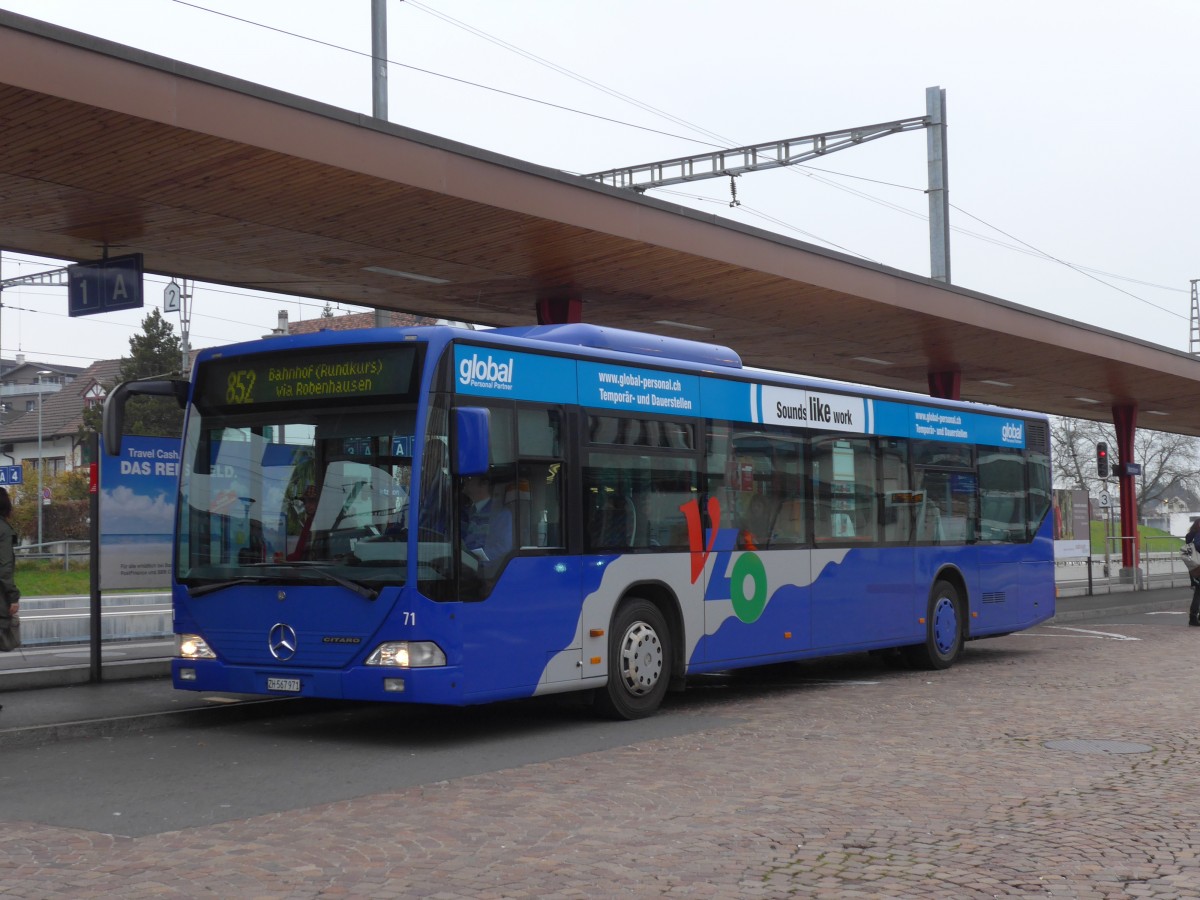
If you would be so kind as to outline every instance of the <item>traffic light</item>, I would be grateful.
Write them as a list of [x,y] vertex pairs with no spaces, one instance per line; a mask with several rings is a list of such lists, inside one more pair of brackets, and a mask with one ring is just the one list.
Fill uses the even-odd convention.
[[1098,477],[1107,478],[1110,472],[1107,443],[1103,442],[1098,442],[1096,446],[1096,456]]

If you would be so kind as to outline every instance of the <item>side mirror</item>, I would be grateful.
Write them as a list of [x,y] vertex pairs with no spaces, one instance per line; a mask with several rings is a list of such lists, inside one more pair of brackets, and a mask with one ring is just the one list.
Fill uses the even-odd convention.
[[124,408],[130,398],[137,395],[170,396],[174,397],[182,409],[186,407],[189,385],[188,381],[176,379],[156,378],[121,383],[111,390],[106,398],[103,406],[101,435],[106,453],[113,456],[118,455],[121,449],[124,421]]
[[454,410],[452,441],[454,450],[451,460],[453,474],[461,476],[481,475],[488,472],[490,457],[490,412],[487,408],[471,407],[460,407]]

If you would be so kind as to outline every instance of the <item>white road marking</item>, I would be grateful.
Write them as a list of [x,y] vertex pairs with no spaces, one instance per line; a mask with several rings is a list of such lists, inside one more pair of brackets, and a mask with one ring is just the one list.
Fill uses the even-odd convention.
[[[1077,634],[1072,636],[1091,637],[1097,639],[1102,639],[1128,641],[1137,641],[1141,639],[1135,637],[1114,633],[1090,630],[1065,626],[1057,626],[1049,625],[1043,627],[1065,631],[1074,632]],[[1035,634],[1037,633],[1023,632],[1025,634]],[[1040,635],[1043,636],[1057,636],[1055,635]]]

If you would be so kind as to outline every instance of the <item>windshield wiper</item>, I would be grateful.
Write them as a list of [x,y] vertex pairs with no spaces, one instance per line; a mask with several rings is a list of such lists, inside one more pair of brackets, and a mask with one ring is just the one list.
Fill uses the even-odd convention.
[[379,596],[379,591],[372,589],[361,583],[345,578],[334,573],[323,569],[310,569],[310,571],[342,586],[369,600],[374,600]]
[[[377,599],[379,591],[320,568],[320,563],[294,562],[259,563],[249,564],[256,568],[293,568],[302,570],[307,574],[311,573],[348,589],[369,601]],[[188,586],[191,597],[198,597],[234,586],[248,584],[260,584],[269,579],[264,575],[248,575],[228,580],[194,587]]]
[[245,584],[257,584],[262,582],[263,577],[257,576],[244,576],[234,579],[195,586],[187,585],[187,589],[192,597],[198,597],[234,586]]
[[276,562],[253,563],[253,567],[266,568],[291,568],[318,575],[350,590],[368,600],[375,600],[379,594],[379,590],[374,590],[361,583],[343,577],[320,567],[322,563],[311,561],[282,561]]

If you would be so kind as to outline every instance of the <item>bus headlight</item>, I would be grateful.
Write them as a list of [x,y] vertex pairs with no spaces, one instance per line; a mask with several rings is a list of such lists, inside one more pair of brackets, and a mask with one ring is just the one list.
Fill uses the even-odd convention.
[[201,636],[193,634],[176,634],[176,656],[185,659],[215,659],[216,655]]
[[446,654],[433,642],[421,642],[398,641],[385,643],[376,648],[366,661],[366,665],[411,668],[446,666]]

